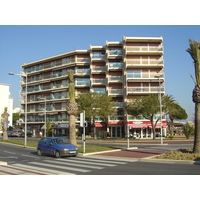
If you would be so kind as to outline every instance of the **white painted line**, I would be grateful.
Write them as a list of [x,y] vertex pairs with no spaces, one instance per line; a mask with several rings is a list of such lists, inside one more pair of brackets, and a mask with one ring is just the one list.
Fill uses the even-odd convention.
[[[59,162],[57,161],[56,163],[59,164],[65,165],[76,166],[86,168],[99,169],[103,169],[103,167],[100,167],[88,165],[77,164],[66,162]],[[47,160],[46,160],[43,162],[54,163],[55,165],[55,162],[55,161]]]
[[44,172],[53,174],[62,175],[76,175],[72,173],[68,173],[61,171],[48,169],[46,168],[37,167],[28,165],[20,164],[13,164],[13,166],[15,166],[24,168],[28,169],[26,168],[36,170],[40,172]]
[[47,167],[54,167],[60,169],[69,170],[81,172],[89,172],[92,170],[87,170],[78,168],[74,168],[70,167],[62,166],[55,165],[43,163],[33,162],[28,162],[31,164],[39,165]]
[[106,164],[102,163],[90,162],[86,161],[88,162],[84,161],[81,161],[68,159],[63,160],[65,159],[57,159],[57,160],[68,163],[70,162],[75,163],[85,163],[89,165],[93,164],[94,165],[108,166],[110,167],[117,166],[113,164]]
[[[114,164],[127,164],[127,162],[114,161],[111,159],[112,160],[105,159],[104,161],[102,158],[96,159],[91,158],[93,157],[89,158],[85,158],[87,157],[79,158],[77,157],[72,159],[78,160],[85,160],[90,161],[94,162],[92,161],[97,162],[109,163]],[[71,159],[73,158],[69,158]]]

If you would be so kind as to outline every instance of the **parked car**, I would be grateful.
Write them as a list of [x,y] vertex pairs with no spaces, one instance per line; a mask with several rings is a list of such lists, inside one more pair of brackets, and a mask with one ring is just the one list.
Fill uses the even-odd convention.
[[[27,132],[27,137],[32,137],[33,134],[31,132]],[[23,133],[22,131],[20,134],[20,137],[24,137],[25,135],[24,131]]]
[[38,143],[37,150],[39,156],[44,155],[42,154],[47,154],[55,156],[57,158],[65,156],[76,156],[78,153],[78,147],[72,144],[68,141],[60,137],[42,137]]
[[21,133],[22,132],[16,131],[12,131],[9,136],[12,137],[19,137]]

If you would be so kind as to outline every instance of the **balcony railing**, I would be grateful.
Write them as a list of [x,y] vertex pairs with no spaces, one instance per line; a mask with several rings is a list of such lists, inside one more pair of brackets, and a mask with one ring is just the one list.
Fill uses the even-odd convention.
[[108,92],[109,95],[123,95],[124,90],[122,89],[109,89]]
[[128,67],[130,64],[130,66],[133,65],[137,65],[135,66],[142,65],[163,65],[163,60],[154,60],[148,59],[150,60],[146,59],[136,60],[127,59],[126,63]]
[[68,87],[69,84],[68,83],[66,84],[56,85],[50,86],[52,85],[46,86],[40,86],[37,88],[28,88],[27,90],[28,94],[29,92],[33,92],[40,91],[49,90],[54,89],[52,90],[63,88]]
[[75,72],[76,75],[83,75],[90,74],[90,69],[76,69]]
[[108,64],[108,68],[111,69],[123,69],[123,63],[117,62],[111,62],[109,63]]
[[122,107],[120,108],[124,107],[124,102],[116,102],[114,105],[114,107]]
[[66,76],[69,74],[66,72],[64,73],[60,73],[54,74],[43,76],[37,77],[33,77],[27,80],[29,81],[26,82],[30,83],[28,82],[34,82],[43,80],[57,78]]
[[123,80],[123,76],[109,76],[108,78],[109,82],[120,82],[118,81],[122,82]]
[[161,92],[164,92],[164,87],[159,88],[161,87],[129,87],[127,88],[127,92],[128,94],[135,93],[156,93],[160,92],[161,89]]
[[153,78],[158,79],[156,78],[154,77],[160,75],[160,78],[164,78],[164,74],[152,73],[127,73],[127,79],[155,79]]
[[92,72],[106,72],[106,67],[104,66],[93,66],[92,68]]
[[123,53],[123,51],[119,49],[112,49],[114,50],[111,49],[109,50],[108,51],[108,55],[113,56],[122,55]]
[[163,47],[161,46],[128,46],[130,47],[126,47],[126,51],[129,52],[161,52],[163,51]]
[[106,79],[94,78],[92,80],[92,84],[105,84],[106,83]]
[[105,59],[106,57],[106,55],[101,53],[93,53],[92,55],[92,59]]

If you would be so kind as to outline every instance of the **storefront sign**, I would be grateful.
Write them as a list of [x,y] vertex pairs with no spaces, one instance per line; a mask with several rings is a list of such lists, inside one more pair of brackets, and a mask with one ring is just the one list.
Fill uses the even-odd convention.
[[116,124],[124,124],[124,122],[122,121],[110,121],[107,123],[111,125],[112,123],[113,125]]
[[95,127],[106,127],[106,122],[95,122]]

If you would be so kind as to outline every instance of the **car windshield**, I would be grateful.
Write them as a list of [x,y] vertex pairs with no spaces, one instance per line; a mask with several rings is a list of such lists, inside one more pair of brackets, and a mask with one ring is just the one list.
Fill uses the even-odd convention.
[[57,144],[69,144],[69,141],[66,140],[61,138],[60,138],[53,139],[54,143]]

